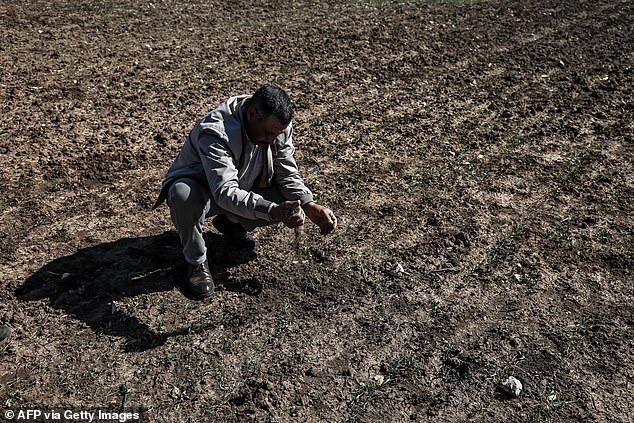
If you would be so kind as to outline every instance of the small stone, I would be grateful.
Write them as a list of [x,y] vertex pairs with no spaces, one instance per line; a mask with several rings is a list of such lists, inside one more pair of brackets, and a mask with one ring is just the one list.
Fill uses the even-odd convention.
[[398,278],[402,277],[405,272],[403,267],[400,263],[396,263],[388,272],[390,276],[392,276]]
[[513,398],[517,398],[520,394],[522,390],[522,384],[519,380],[512,376],[509,376],[506,380],[499,385],[499,389],[505,394]]

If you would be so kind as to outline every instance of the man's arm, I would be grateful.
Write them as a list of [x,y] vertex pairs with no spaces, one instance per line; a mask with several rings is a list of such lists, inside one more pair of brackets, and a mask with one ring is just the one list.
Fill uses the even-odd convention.
[[281,137],[275,145],[273,158],[275,183],[279,188],[285,198],[289,200],[299,199],[303,205],[313,200],[313,194],[305,184],[299,173],[298,167],[294,157],[293,134],[292,124],[290,124],[285,137]]
[[[292,215],[296,219],[281,220],[289,227],[301,226],[304,222],[304,218],[307,217],[320,227],[320,231],[324,235],[328,234],[335,230],[337,226],[337,220],[335,215],[330,209],[320,205],[314,201],[312,193],[305,185],[299,173],[297,165],[294,157],[294,149],[292,141],[292,125],[290,125],[290,131],[287,138],[282,142],[277,145],[277,153],[274,158],[275,170],[275,180],[282,193],[286,198],[293,199],[298,198],[301,205],[301,209],[298,208],[298,212]],[[274,205],[271,214],[279,214]],[[280,217],[282,212],[280,209]]]
[[223,209],[234,214],[250,219],[272,220],[269,212],[274,203],[265,199],[260,195],[253,192],[244,190],[239,187],[238,176],[238,171],[234,164],[232,154],[225,142],[211,132],[206,132],[200,135],[198,145],[199,153],[210,189],[214,201]]

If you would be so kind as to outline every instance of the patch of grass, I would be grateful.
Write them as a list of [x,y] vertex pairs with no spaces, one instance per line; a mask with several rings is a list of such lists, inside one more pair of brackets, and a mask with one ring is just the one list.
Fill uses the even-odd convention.
[[48,192],[53,193],[72,189],[73,185],[70,181],[66,180],[60,180],[55,182],[48,188]]
[[573,159],[567,163],[566,168],[557,176],[557,181],[560,186],[564,188],[568,188],[572,182],[577,181],[582,173],[586,170],[591,163],[597,160],[597,157],[596,157],[590,153],[587,153]]
[[22,391],[16,390],[15,391],[9,392],[3,402],[3,407],[6,408],[10,408],[14,406],[14,401],[22,401],[23,399],[21,392]]
[[590,332],[594,332],[599,331],[604,329],[608,324],[604,318],[595,316],[586,316],[575,326],[575,330],[584,335]]
[[489,271],[497,264],[507,259],[516,249],[516,242],[526,234],[527,230],[523,225],[519,224],[512,227],[509,232],[503,235],[490,250],[482,262],[478,265],[477,269],[481,272]]
[[361,383],[359,387],[354,393],[348,404],[348,409],[353,414],[343,421],[348,422],[358,421],[358,415],[362,412],[366,411],[374,400],[379,396],[383,390],[401,380],[409,378],[410,374],[418,362],[415,356],[407,354],[402,354],[391,357],[381,365],[381,374],[372,379]]
[[363,410],[363,411],[367,410],[369,404],[377,397],[379,392],[385,385],[373,380],[366,381],[368,382],[363,382],[355,393],[353,394],[352,398],[348,404],[348,407],[351,411],[356,412]]
[[381,370],[385,375],[384,384],[397,381],[404,378],[408,377],[413,368],[415,367],[418,361],[414,356],[405,354],[392,357],[385,363],[381,366]]
[[569,401],[560,400],[558,399],[552,400],[546,399],[544,404],[531,414],[528,415],[528,422],[535,423],[546,423],[560,421],[562,412],[567,408],[570,403]]
[[421,167],[418,173],[411,175],[406,175],[404,179],[404,184],[410,192],[423,187],[437,186],[442,181],[444,181],[447,173],[436,166]]
[[507,142],[507,147],[511,149],[514,149],[518,147],[526,142],[526,140],[523,136],[519,135],[518,135],[511,137]]

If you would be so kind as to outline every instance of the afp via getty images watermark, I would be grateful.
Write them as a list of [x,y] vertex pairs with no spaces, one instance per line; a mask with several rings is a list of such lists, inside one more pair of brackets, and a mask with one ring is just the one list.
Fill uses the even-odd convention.
[[65,422],[86,423],[139,423],[143,422],[143,410],[120,410],[98,409],[83,410],[63,408],[47,409],[42,409],[31,408],[29,409],[10,409],[4,410],[3,415],[6,420],[10,422],[57,423]]

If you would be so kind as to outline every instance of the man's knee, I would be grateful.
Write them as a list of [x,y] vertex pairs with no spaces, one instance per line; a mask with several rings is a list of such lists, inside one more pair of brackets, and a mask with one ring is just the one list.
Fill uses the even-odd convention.
[[168,198],[170,205],[174,205],[183,204],[188,202],[190,198],[192,189],[191,189],[190,185],[182,181],[177,181],[170,186],[168,194]]
[[208,195],[206,195],[202,187],[195,181],[188,179],[179,179],[170,186],[168,193],[168,202],[172,208],[181,206],[196,207],[204,206],[208,199]]

